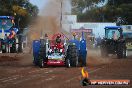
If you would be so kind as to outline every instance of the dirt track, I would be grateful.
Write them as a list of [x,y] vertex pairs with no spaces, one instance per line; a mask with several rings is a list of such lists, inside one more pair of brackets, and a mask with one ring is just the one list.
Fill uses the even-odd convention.
[[[8,57],[2,58],[3,59],[7,59],[3,61],[3,60],[0,61],[0,88],[63,88],[80,88],[82,87],[80,83],[81,79],[81,68],[73,68],[57,67],[53,67],[41,68],[33,66],[32,62],[32,58],[31,54],[21,54],[17,55],[10,55],[10,57]],[[132,71],[131,67],[132,61],[131,56],[128,57],[128,59],[121,59],[109,58],[103,59],[99,57],[96,57],[99,55],[95,54],[95,51],[92,51],[88,57],[88,65],[86,68],[86,69],[89,73],[90,77],[90,79],[128,79],[132,80]],[[111,87],[113,88],[131,88],[130,86],[122,87],[118,87]],[[94,86],[96,87],[87,87],[90,88],[103,88],[98,86]],[[105,88],[112,88],[110,87],[102,87]],[[93,53],[94,55],[94,56],[92,55]]]

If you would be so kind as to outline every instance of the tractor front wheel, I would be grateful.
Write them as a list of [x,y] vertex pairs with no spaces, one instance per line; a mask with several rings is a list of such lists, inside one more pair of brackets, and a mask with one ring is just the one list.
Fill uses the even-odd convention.
[[69,68],[71,67],[71,64],[69,59],[66,59],[65,64],[66,62],[66,67]]
[[123,49],[123,58],[127,58],[127,53],[126,44],[124,44]]
[[45,67],[44,66],[44,61],[42,57],[40,56],[39,55],[38,62],[40,63],[37,65],[41,68]]
[[78,51],[76,46],[74,45],[69,45],[68,47],[67,54],[67,58],[70,62],[70,66],[75,67],[77,67],[78,63]]
[[121,43],[119,43],[118,46],[117,56],[119,59],[122,58],[126,57],[126,50],[123,44]]
[[39,63],[39,67],[42,68],[46,65],[43,63],[47,60],[46,55],[46,46],[45,41],[47,40],[41,39],[40,41],[40,45],[39,58],[38,57]]

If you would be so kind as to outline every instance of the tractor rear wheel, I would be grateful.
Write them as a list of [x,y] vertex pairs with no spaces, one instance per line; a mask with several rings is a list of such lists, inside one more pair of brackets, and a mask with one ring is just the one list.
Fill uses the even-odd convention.
[[40,44],[41,42],[40,48],[38,61],[39,63],[39,67],[43,68],[45,66],[44,61],[45,63],[47,59],[46,56],[46,46],[45,42],[44,44],[45,40],[39,40],[41,41]]
[[123,47],[123,58],[127,58],[127,53],[126,44],[124,44]]
[[118,50],[117,48],[118,52],[117,50],[117,56],[119,59],[122,58],[126,58],[127,56],[127,54],[126,43],[122,42],[121,41],[118,45]]
[[40,69],[41,68],[45,67],[44,66],[44,62],[46,57],[44,56],[46,56],[45,53],[46,55],[45,49],[47,48],[43,48],[41,47],[39,54],[38,61]]
[[66,61],[68,59],[70,62],[70,66],[75,67],[77,67],[78,63],[78,51],[76,46],[74,45],[69,45],[68,48],[67,53],[67,57]]
[[127,50],[125,49],[123,53],[123,58],[127,58]]
[[39,58],[39,67],[42,68],[44,67],[44,62],[43,58]]
[[71,67],[71,64],[69,59],[66,59],[65,64],[66,62],[66,67],[69,68]]

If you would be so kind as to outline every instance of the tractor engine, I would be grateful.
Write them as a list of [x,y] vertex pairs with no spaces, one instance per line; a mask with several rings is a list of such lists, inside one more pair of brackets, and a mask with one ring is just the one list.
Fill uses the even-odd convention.
[[[87,54],[86,43],[86,39],[85,41],[84,36],[82,32],[82,39],[83,40],[79,41],[77,39],[76,40],[74,35],[74,39],[69,40],[66,36],[62,33],[63,34],[56,34],[52,36],[52,40],[51,38],[49,41],[47,36],[45,39],[38,40],[34,40],[33,43],[33,55],[34,59],[33,60],[34,64],[39,66],[40,67],[49,66],[53,65],[58,66],[75,67],[79,66],[77,65],[86,66],[86,58]],[[65,39],[67,38],[67,40]]]
[[50,48],[48,52],[50,55],[54,53],[57,53],[64,54],[64,44],[62,43],[57,43],[54,45],[50,46]]
[[62,35],[60,34],[56,34],[52,37],[53,41],[52,39],[50,45],[49,43],[50,49],[49,47],[48,54],[50,55],[54,53],[59,53],[61,55],[62,53],[63,55],[65,50],[64,47],[64,40],[63,42],[64,39]]

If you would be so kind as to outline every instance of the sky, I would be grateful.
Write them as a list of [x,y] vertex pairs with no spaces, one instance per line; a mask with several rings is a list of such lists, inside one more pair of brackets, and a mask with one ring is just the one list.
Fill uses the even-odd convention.
[[43,9],[45,5],[48,1],[49,0],[30,0],[31,3],[38,6],[39,10]]

